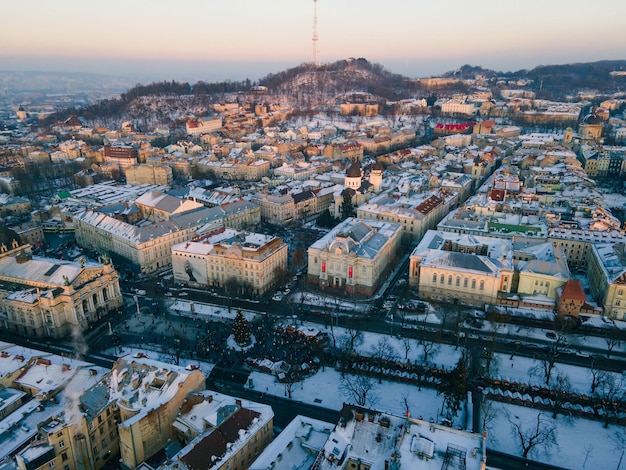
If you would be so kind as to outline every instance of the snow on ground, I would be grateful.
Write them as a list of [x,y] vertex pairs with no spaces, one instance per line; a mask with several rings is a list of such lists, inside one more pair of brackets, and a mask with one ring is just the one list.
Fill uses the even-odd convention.
[[[540,361],[532,358],[515,356],[512,360],[508,354],[495,353],[490,376],[511,382],[524,383],[532,386],[545,387],[545,382],[542,375],[535,370],[540,365]],[[589,395],[592,379],[591,371],[586,368],[557,362],[550,377],[554,378],[559,374],[568,377],[572,392]],[[612,375],[617,379],[621,378],[622,374],[606,372],[607,374]]]
[[[517,339],[521,341],[528,340],[541,343],[550,344],[554,342],[545,335],[550,332],[554,334],[554,330],[520,326],[519,325],[499,323],[496,325],[483,319],[483,324],[481,328],[472,327],[471,330],[484,337],[487,338],[495,333],[498,337],[508,337],[512,340]],[[579,349],[584,349],[601,354],[606,355],[607,351],[607,340],[601,337],[584,335],[575,333],[568,333],[564,335],[567,340],[566,349],[576,353]],[[616,352],[626,353],[626,342],[622,342],[614,347],[613,351]],[[600,320],[590,320],[597,322],[601,326],[606,324]],[[617,322],[616,323],[622,324],[625,322]]]
[[[422,417],[426,420],[440,421],[439,413],[443,402],[443,396],[438,396],[436,390],[424,387],[420,390],[414,385],[382,380],[381,384],[373,377],[374,384],[367,401],[366,407],[387,412],[399,416],[404,416],[406,412],[405,397],[412,417]],[[341,385],[341,373],[331,368],[326,368],[292,386],[292,399],[340,411],[343,403],[355,403],[354,399]],[[273,375],[259,372],[252,372],[250,376],[253,383],[253,389],[266,394],[285,397],[287,393],[284,384],[280,383]],[[462,414],[453,421],[455,426],[461,425],[465,430],[466,414]],[[346,373],[347,378],[355,377]]]
[[368,310],[371,305],[367,302],[353,302],[347,301],[338,297],[320,295],[320,294],[308,292],[295,292],[290,298],[290,303],[297,304],[303,303],[309,306],[314,306],[332,309],[339,311],[364,312]]
[[[410,339],[408,343],[409,351],[404,346],[408,344],[400,337],[370,332],[362,332],[362,336],[360,340],[355,343],[355,349],[358,354],[362,356],[370,356],[375,355],[373,351],[376,346],[382,339],[386,339],[395,352],[398,362],[406,362],[407,358],[411,363],[422,363],[423,353],[423,346],[415,339]],[[438,366],[442,368],[453,368],[461,356],[462,350],[453,346],[445,344],[438,344],[430,353],[429,364]],[[341,348],[349,336],[349,332],[346,328],[338,327],[322,326],[314,323],[302,322],[304,326],[313,326],[328,334],[332,346],[334,334],[336,348]]]
[[[623,427],[611,424],[608,429],[604,429],[601,422],[579,418],[573,419],[560,415],[553,421],[550,412],[543,411],[543,416],[548,424],[554,424],[556,428],[555,443],[547,452],[539,449],[530,452],[529,458],[560,467],[570,469],[614,469],[623,468],[626,462],[622,462],[625,444],[623,440],[626,435]],[[537,416],[541,411],[532,408],[508,404],[493,402],[496,411],[494,419],[487,427],[487,446],[502,452],[521,456],[520,444],[512,431],[512,426],[509,420],[520,423],[524,430],[537,423]],[[621,461],[622,465],[618,466]]]
[[[550,412],[543,411],[546,421],[556,424],[556,442],[548,453],[537,450],[531,452],[529,458],[567,469],[600,468],[617,468],[621,464],[626,467],[621,454],[626,445],[626,428],[612,424],[604,430],[602,422],[560,415],[553,421]],[[439,422],[443,399],[434,389],[384,380],[380,385],[375,378],[366,406],[375,409],[402,416],[408,406],[411,416]],[[344,402],[356,402],[341,386],[341,374],[332,368],[327,367],[292,386],[292,399],[332,409],[339,410]],[[508,454],[521,455],[520,445],[512,433],[509,419],[520,422],[526,427],[535,422],[539,410],[505,403],[493,402],[497,412],[488,426],[488,447]],[[517,382],[542,385],[542,377],[531,371],[539,362],[535,359],[496,353],[494,357],[495,376]],[[400,361],[404,360],[405,348],[401,338],[363,331],[363,339],[355,348],[360,355],[369,355],[379,340],[385,337],[396,351]],[[557,363],[553,374],[560,372],[568,376],[574,391],[588,394],[591,380],[589,369]],[[279,383],[273,375],[259,372],[251,372],[252,388],[261,393],[285,397],[287,393],[284,384]],[[508,333],[521,339],[530,338],[550,344],[545,331],[508,325],[497,329],[498,334]],[[440,345],[431,362],[449,368],[454,367],[462,351],[449,345]],[[569,334],[570,350],[581,346],[606,351],[606,341],[601,338],[592,338]],[[236,312],[223,307],[202,306],[196,303],[194,308],[197,315],[233,319]],[[297,325],[306,328],[316,328],[338,341],[348,333],[347,329],[299,321]],[[175,358],[170,354],[149,351],[145,349],[123,347],[120,355],[146,351],[150,358],[173,364]],[[453,422],[454,427],[471,428],[471,412],[462,412]],[[420,361],[423,350],[414,339],[407,357],[411,362]],[[214,364],[181,358],[180,365],[196,364],[208,376]],[[190,315],[189,302],[178,300],[175,305],[179,314]],[[486,326],[475,331],[484,334],[493,330]],[[244,312],[247,318],[252,319],[253,312]]]
[[[238,309],[196,302],[177,299],[168,307],[172,312],[184,316],[188,316],[192,315],[218,321],[225,320],[234,320]],[[242,310],[242,314],[248,321],[252,321],[260,315],[258,311]]]

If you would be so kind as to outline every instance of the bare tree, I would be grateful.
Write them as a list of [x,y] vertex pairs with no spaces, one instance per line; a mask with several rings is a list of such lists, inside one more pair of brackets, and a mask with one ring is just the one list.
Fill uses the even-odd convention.
[[547,419],[542,413],[537,413],[536,420],[524,426],[519,418],[509,416],[508,420],[511,426],[511,432],[521,446],[523,458],[528,458],[529,453],[536,449],[548,452],[556,442],[556,425]]
[[542,376],[545,382],[545,385],[549,386],[554,368],[556,363],[556,360],[563,351],[567,343],[565,336],[560,335],[552,345],[539,354],[539,363],[528,371],[532,374],[538,374]]
[[354,327],[349,327],[345,329],[345,334],[341,336],[340,343],[341,347],[348,353],[352,353],[355,352],[356,348],[362,344],[364,339],[362,331],[361,331]]
[[[481,400],[481,404],[480,408],[481,414],[480,420],[482,425],[482,430],[485,432],[490,423],[494,421],[498,415],[499,411],[495,402],[491,400]],[[496,436],[491,436],[492,441]]]
[[410,350],[411,352],[412,344],[412,339],[408,337],[404,336],[401,338],[404,349],[405,354],[404,358],[405,362],[408,362],[408,357]]
[[587,370],[591,375],[591,380],[590,393],[592,396],[595,392],[597,387],[601,385],[609,374],[607,371],[598,368],[594,361],[592,361],[590,369]]
[[379,373],[378,376],[378,384],[382,383],[383,372],[386,365],[397,358],[397,354],[395,349],[386,337],[381,337],[378,341],[372,348],[371,352],[371,356],[375,363],[377,364]]
[[550,385],[551,392],[555,392],[551,396],[553,413],[552,418],[556,419],[558,414],[562,409],[564,404],[568,401],[568,396],[572,391],[571,383],[568,376],[558,371]]
[[285,393],[290,400],[292,397],[292,393],[294,388],[296,384],[299,380],[299,375],[294,371],[290,370],[285,376],[284,382],[285,389]]
[[402,404],[405,410],[405,416],[410,416],[410,411],[408,395],[407,393],[403,393],[401,399],[402,397]]
[[610,357],[614,349],[621,344],[621,340],[619,334],[621,333],[616,329],[607,329],[604,334],[604,338],[607,345],[607,358],[611,358]]
[[588,458],[591,454],[593,452],[594,448],[593,444],[592,444],[588,442],[584,444],[585,457],[583,463],[583,469],[586,465],[586,461],[587,463]]
[[607,374],[603,380],[598,385],[593,396],[599,404],[603,412],[603,427],[607,429],[611,419],[615,417],[619,410],[621,404],[624,400],[626,395],[624,379],[622,376],[616,377],[616,375],[611,374]]
[[421,356],[422,364],[426,367],[430,365],[429,359],[438,352],[440,347],[439,344],[434,341],[425,339],[426,338],[421,338],[419,341],[423,351]]
[[372,407],[378,400],[376,396],[373,392],[376,386],[374,380],[370,377],[362,375],[345,375],[340,378],[340,390],[344,396],[355,401],[358,406],[368,406]]

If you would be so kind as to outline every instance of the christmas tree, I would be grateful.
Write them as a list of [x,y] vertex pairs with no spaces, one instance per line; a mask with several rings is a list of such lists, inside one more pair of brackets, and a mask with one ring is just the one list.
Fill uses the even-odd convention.
[[234,338],[237,344],[242,345],[249,344],[251,335],[248,321],[244,317],[241,311],[242,310],[238,310],[234,321],[232,330]]

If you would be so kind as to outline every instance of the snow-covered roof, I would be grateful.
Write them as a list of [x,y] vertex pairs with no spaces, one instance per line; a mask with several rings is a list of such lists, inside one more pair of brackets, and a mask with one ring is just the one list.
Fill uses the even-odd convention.
[[185,368],[150,359],[140,353],[119,358],[114,367],[109,378],[109,393],[112,400],[118,400],[119,406],[132,410],[137,413],[123,423],[126,425],[130,425],[140,420],[150,411],[166,403],[178,393],[180,387],[194,371],[190,371]]

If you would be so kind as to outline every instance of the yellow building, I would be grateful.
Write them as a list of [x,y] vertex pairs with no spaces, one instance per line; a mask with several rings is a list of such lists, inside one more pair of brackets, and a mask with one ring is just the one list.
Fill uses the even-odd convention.
[[336,144],[329,144],[324,147],[323,151],[323,155],[327,158],[334,160],[339,160],[346,159],[352,161],[352,162],[357,161],[361,162],[363,159],[363,152],[364,150],[362,145],[356,142],[346,142],[348,143]]
[[249,468],[252,463],[272,441],[274,412],[269,405],[238,399],[212,391],[205,391],[191,394],[187,397],[173,426],[175,439],[185,446],[171,461],[160,468],[165,469],[185,468],[190,469],[232,470]]
[[341,294],[353,294],[372,295],[398,260],[403,228],[398,224],[368,219],[348,218],[308,248],[308,282],[323,290],[331,289]]
[[206,236],[172,246],[172,268],[175,281],[195,286],[232,289],[236,288],[237,292],[246,296],[261,296],[275,287],[287,269],[287,245],[279,238],[275,236],[244,232],[223,228]]
[[278,225],[285,225],[290,223],[294,220],[296,213],[294,200],[291,195],[280,195],[261,193],[257,193],[252,196],[252,200],[259,205],[262,220],[271,224]]
[[270,162],[262,159],[258,159],[254,157],[241,157],[213,161],[209,159],[204,159],[199,166],[203,172],[212,173],[217,178],[228,180],[259,181],[264,177],[270,176]]
[[480,307],[497,302],[498,294],[511,292],[514,272],[511,242],[507,240],[458,234],[429,230],[410,255],[409,278],[410,285],[417,287],[421,299]]
[[616,230],[604,231],[599,231],[585,230],[577,228],[555,227],[550,229],[548,240],[562,249],[566,256],[568,265],[573,268],[586,269],[590,260],[590,254],[593,246],[597,244],[616,243],[621,243],[626,242],[626,236],[622,233]]
[[31,203],[29,199],[22,197],[14,196],[0,193],[0,217],[5,217],[15,215],[21,215],[28,214],[31,210]]
[[134,185],[150,184],[161,185],[171,185],[173,182],[173,173],[171,167],[167,166],[141,164],[139,165],[134,165],[126,169],[126,179],[127,183]]
[[204,388],[205,378],[203,373],[198,369],[193,370],[149,359],[143,353],[119,358],[115,364],[108,379],[111,400],[115,400],[120,414],[120,421],[118,425],[120,457],[123,468],[133,469],[163,448],[172,437],[172,425],[186,396],[190,393]]
[[374,201],[370,201],[357,207],[357,217],[392,222],[402,225],[404,239],[411,241],[420,240],[426,231],[434,228],[442,218],[458,200],[458,194],[446,194],[436,195],[427,193],[404,198],[396,199],[390,197],[378,198]]
[[626,320],[626,245],[623,241],[616,243],[609,243],[592,245],[587,271],[587,275],[590,285],[590,290],[593,297],[603,308],[604,315],[616,320]]
[[122,306],[123,301],[120,289],[118,274],[111,263],[73,262],[32,256],[29,245],[21,246],[14,244],[10,250],[4,244],[0,248],[0,322],[5,330],[28,337],[49,337],[60,338],[77,331],[84,331],[92,323]]
[[566,258],[562,250],[555,244],[548,242],[515,250],[516,268],[519,273],[519,279],[517,285],[517,291],[519,295],[543,296],[556,301],[559,290],[571,277]]
[[603,131],[603,119],[597,115],[593,114],[587,114],[582,120],[579,126],[579,135],[583,141],[598,141],[601,139]]
[[171,265],[171,247],[202,234],[203,227],[225,226],[236,229],[247,228],[260,222],[260,208],[254,204],[243,200],[209,208],[190,200],[184,200],[153,191],[137,199],[133,205],[116,205],[94,210],[87,210],[74,215],[77,242],[82,246],[122,258],[144,274],[151,273]]

